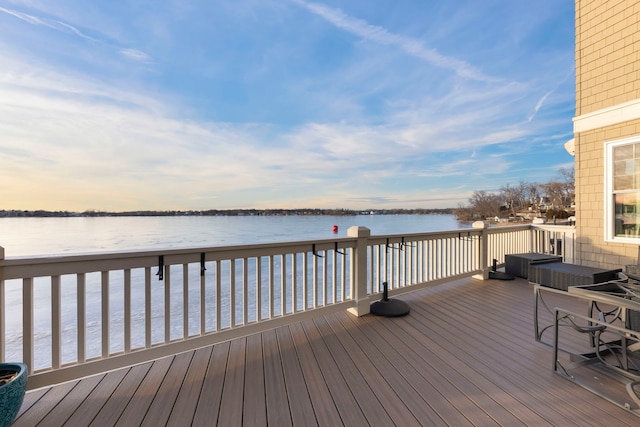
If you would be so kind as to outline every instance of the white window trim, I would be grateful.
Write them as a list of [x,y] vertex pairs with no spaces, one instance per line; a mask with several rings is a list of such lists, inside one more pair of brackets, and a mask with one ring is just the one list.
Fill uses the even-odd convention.
[[640,134],[636,136],[605,142],[604,147],[604,225],[605,241],[610,242],[640,245],[640,237],[631,238],[615,236],[614,229],[614,206],[612,194],[613,194],[613,166],[612,161],[613,157],[612,153],[614,147],[627,144],[640,142]]

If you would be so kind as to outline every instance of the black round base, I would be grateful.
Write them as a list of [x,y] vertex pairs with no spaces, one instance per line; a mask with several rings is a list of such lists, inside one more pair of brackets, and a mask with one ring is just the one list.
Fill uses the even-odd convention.
[[370,312],[375,315],[381,316],[392,317],[399,317],[408,314],[410,310],[409,306],[406,302],[398,300],[390,299],[382,300],[375,302],[370,305]]
[[496,271],[490,271],[489,274],[489,279],[504,280],[514,280],[514,277],[504,272]]

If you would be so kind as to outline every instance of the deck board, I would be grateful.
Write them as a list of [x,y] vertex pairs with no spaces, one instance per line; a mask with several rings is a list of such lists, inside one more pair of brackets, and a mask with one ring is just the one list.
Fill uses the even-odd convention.
[[263,349],[265,380],[265,395],[267,415],[267,421],[269,425],[287,426],[292,425],[292,422],[287,399],[283,368],[279,353],[276,334],[275,330],[263,332]]
[[230,342],[224,342],[213,347],[212,355],[207,368],[207,373],[203,379],[203,384],[201,393],[193,420],[192,425],[214,425],[217,423],[224,385],[224,378],[227,365],[230,346]]
[[[474,421],[486,420],[486,418],[478,408],[463,392],[452,385],[441,370],[441,366],[435,367],[413,352],[412,348],[400,339],[396,328],[389,328],[391,321],[395,324],[406,319],[397,319],[375,318],[371,317],[365,320],[368,325],[367,335],[371,338],[375,346],[384,350],[388,357],[387,370],[393,365],[406,382],[431,406],[442,419],[446,425],[474,425]],[[431,358],[427,354],[427,359]]]
[[[531,420],[536,420],[538,424],[542,424],[535,409],[528,407],[525,403],[535,398],[528,391],[531,386],[530,381],[522,376],[522,372],[501,369],[506,366],[515,367],[520,363],[531,364],[531,359],[500,347],[501,343],[487,338],[481,334],[486,334],[486,328],[493,327],[486,319],[481,325],[475,326],[469,325],[469,330],[465,332],[448,327],[443,332],[431,327],[426,314],[416,309],[415,316],[422,322],[423,328],[419,331],[406,331],[419,339],[421,333],[431,336],[434,341],[443,344],[439,346],[432,343],[426,343],[430,352],[438,356],[442,364],[450,364],[452,369],[461,373],[479,388],[475,392],[488,394],[494,401],[484,401],[479,405],[486,409],[495,408],[489,411],[494,417],[506,410],[510,411],[517,419],[526,424],[530,424]],[[549,361],[549,371],[551,365]]]
[[292,335],[296,349],[299,355],[300,365],[305,377],[308,392],[311,400],[314,404],[314,413],[317,423],[322,426],[341,425],[342,423],[339,413],[334,403],[329,389],[325,381],[320,367],[317,361],[301,323],[296,323],[291,325]]
[[177,397],[176,401],[168,421],[167,425],[183,426],[191,421],[194,415],[198,400],[200,396],[202,388],[202,378],[204,378],[213,349],[212,347],[207,347],[196,350],[191,364],[190,365],[183,384]]
[[324,380],[330,391],[335,405],[340,415],[342,422],[346,425],[367,425],[367,421],[357,401],[351,391],[348,384],[342,375],[339,368],[331,355],[331,349],[327,347],[317,327],[313,321],[304,321],[303,325],[310,342],[311,346],[322,371]]
[[[346,328],[350,335],[368,357],[371,362],[376,368],[380,376],[383,380],[374,387],[377,391],[380,387],[380,384],[384,384],[389,387],[398,397],[405,407],[403,418],[409,425],[413,424],[413,417],[421,425],[429,425],[434,426],[441,425],[445,425],[443,420],[429,404],[399,373],[397,367],[397,363],[386,358],[375,344],[368,338],[368,330],[359,327],[358,320],[351,317],[340,316],[339,322]],[[402,405],[397,409],[402,410]],[[434,388],[433,392],[438,392]]]
[[154,361],[151,367],[146,373],[142,379],[140,385],[133,396],[117,396],[125,399],[129,397],[129,402],[118,420],[117,424],[123,426],[141,425],[155,398],[160,397],[158,393],[159,388],[169,369],[174,357],[168,357]]
[[[316,318],[315,323],[323,339],[332,350],[331,354],[342,376],[348,385],[362,412],[369,424],[390,425],[393,423],[391,417],[382,405],[384,401],[379,400],[360,369],[357,358],[351,356],[348,351],[337,338],[336,332],[331,329],[325,318]],[[347,348],[349,349],[353,347],[353,343],[348,341]]]
[[[443,389],[446,395],[457,396],[465,396],[469,403],[466,405],[476,405],[477,411],[472,406],[460,407],[460,411],[465,414],[473,411],[479,418],[470,420],[475,424],[484,424],[493,420],[503,425],[517,425],[519,420],[508,408],[513,405],[514,398],[475,369],[471,369],[468,360],[462,359],[462,355],[455,349],[455,354],[451,352],[452,348],[444,350],[442,345],[458,342],[467,338],[454,335],[438,340],[426,336],[423,329],[419,330],[405,322],[397,322],[399,323],[394,329],[397,339],[405,345],[407,353],[413,352],[413,362],[416,366],[429,365],[431,370],[438,372],[448,383],[447,388]],[[450,399],[452,405],[460,405],[459,398],[454,401]],[[389,329],[389,325],[384,325]]]
[[[552,364],[550,348],[543,345],[525,346],[522,339],[533,341],[533,322],[531,314],[524,316],[526,321],[522,321],[523,313],[530,313],[531,307],[527,309],[519,303],[509,304],[507,300],[496,299],[486,303],[484,307],[492,308],[482,313],[485,320],[481,325],[473,322],[480,314],[480,308],[468,303],[475,297],[479,298],[484,294],[477,289],[470,293],[471,299],[466,301],[460,313],[461,319],[470,331],[466,336],[474,352],[478,351],[483,353],[482,360],[493,361],[485,367],[500,378],[508,373],[511,381],[516,381],[520,388],[529,392],[523,399],[523,402],[533,402],[549,393],[554,399],[545,399],[545,404],[533,404],[532,408],[538,408],[541,417],[545,417],[549,409],[557,410],[559,415],[564,414],[563,424],[574,424],[582,425],[593,423],[593,417],[602,416],[598,408],[605,401],[599,398],[591,402],[593,396],[588,392],[566,381],[558,383],[557,378],[551,371]],[[432,308],[440,311],[444,316],[447,308],[454,309],[459,306],[453,306],[448,302],[443,302],[441,306]],[[527,290],[520,299],[524,299],[533,291]],[[518,330],[522,336],[513,334],[514,329]],[[589,405],[584,405],[582,399],[589,401]],[[504,366],[515,369],[504,370]],[[495,330],[495,334],[486,332]],[[500,301],[501,306],[494,305]],[[576,395],[575,399],[567,398]]]
[[[87,387],[85,383],[88,383],[96,377],[87,378],[87,381],[81,381],[79,385],[74,389],[74,393],[78,392],[80,398],[84,397],[79,408],[65,421],[70,425],[89,425],[110,398],[112,394],[127,374],[130,369],[121,369],[105,374],[102,378],[95,386]],[[42,421],[44,425],[57,425],[57,423],[46,420]],[[56,409],[60,409],[59,405]]]
[[371,390],[375,395],[375,400],[370,403],[384,409],[392,421],[395,425],[410,426],[419,426],[420,424],[416,418],[411,413],[407,411],[407,407],[392,385],[388,383],[383,374],[365,351],[360,346],[363,337],[361,333],[357,336],[351,335],[349,330],[337,319],[327,322],[327,326],[332,328],[333,333],[348,353],[353,360],[357,361],[356,366],[359,374],[367,384],[371,385]]
[[[104,394],[109,394],[109,390],[111,386],[110,381],[106,381],[101,388],[96,387],[111,375],[105,375],[93,376],[77,383],[73,389],[64,396],[64,403],[53,408],[41,422],[44,425],[61,425],[65,423],[80,425],[87,425],[95,415],[101,408],[100,402],[105,402]],[[122,379],[124,371],[112,373]],[[82,405],[87,400],[91,400],[93,405]],[[72,412],[68,409],[73,408]]]
[[195,352],[189,352],[176,355],[173,360],[163,380],[160,385],[156,394],[141,425],[145,426],[154,426],[167,425],[169,418],[174,407],[179,392],[182,386]]
[[[68,417],[72,415],[76,407],[63,400],[81,381],[74,381],[58,385],[47,389],[46,393],[40,395],[36,402],[29,406],[28,410],[19,412],[18,417],[13,425],[34,426],[44,419],[55,408],[60,407],[62,412]],[[27,392],[24,400],[29,400],[31,392]]]
[[[543,418],[549,409],[558,411],[558,415],[568,414],[562,421],[562,425],[581,424],[592,422],[589,418],[584,416],[578,411],[567,408],[566,395],[561,394],[554,396],[555,388],[547,379],[557,380],[551,371],[551,353],[549,348],[539,345],[535,352],[518,345],[518,340],[512,333],[516,326],[529,340],[533,341],[533,318],[523,323],[518,320],[520,307],[502,304],[481,313],[476,312],[477,308],[466,304],[460,312],[460,319],[466,332],[457,340],[466,344],[446,349],[447,352],[459,355],[465,354],[466,362],[490,377],[497,379],[502,387],[507,389],[510,395],[518,398],[521,404],[532,403],[548,394],[559,399],[546,399],[544,405],[532,404],[531,409],[538,411],[539,416]],[[440,315],[444,315],[454,308],[444,301],[439,307],[430,307]],[[481,314],[483,322],[472,323]],[[450,325],[442,329],[453,333]],[[440,332],[434,329],[430,332],[436,334]],[[562,388],[568,384],[557,384]],[[511,383],[516,387],[508,387]],[[510,323],[504,323],[507,318]],[[511,369],[502,369],[507,366]]]
[[243,423],[246,425],[266,425],[267,419],[264,371],[262,349],[262,334],[255,334],[247,337],[247,341],[245,367],[246,372],[245,379],[245,391],[243,413]]
[[245,370],[246,346],[246,339],[238,339],[231,342],[225,380],[225,385],[223,391],[219,416],[218,421],[221,425],[242,425],[242,419],[244,396]]
[[[550,346],[534,341],[533,320],[533,287],[524,280],[504,281],[463,279],[399,296],[411,306],[410,315],[399,318],[368,316],[357,318],[342,312],[300,321],[272,330],[96,376],[28,392],[14,426],[51,425],[188,425],[199,426],[222,425],[318,425],[322,426],[401,425],[459,426],[472,425],[585,425],[606,424],[624,426],[638,425],[640,418],[553,373]],[[565,304],[574,311],[587,311],[562,295],[549,297],[551,304]],[[551,314],[542,312],[542,319],[549,322]]]
[[149,362],[137,366],[133,366],[128,374],[120,383],[114,393],[115,398],[109,398],[100,411],[92,421],[90,426],[107,426],[114,425],[122,415],[125,409],[130,402],[130,397],[132,397],[149,371],[153,363]]
[[305,425],[312,426],[317,424],[315,417],[312,403],[299,361],[299,357],[297,353],[289,327],[281,327],[276,330],[276,334],[282,359],[282,366],[287,368],[283,371],[292,421],[293,425]]

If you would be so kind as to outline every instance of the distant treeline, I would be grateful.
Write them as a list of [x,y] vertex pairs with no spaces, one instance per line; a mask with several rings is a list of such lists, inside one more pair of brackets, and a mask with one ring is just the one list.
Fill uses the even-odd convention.
[[360,210],[338,209],[316,209],[304,208],[302,209],[238,209],[220,210],[216,209],[195,211],[194,210],[182,211],[138,211],[114,212],[90,210],[82,212],[35,210],[0,210],[0,217],[124,217],[180,216],[291,216],[308,215],[345,216],[369,214],[382,215],[413,214],[454,214],[454,208],[436,209],[378,209]]

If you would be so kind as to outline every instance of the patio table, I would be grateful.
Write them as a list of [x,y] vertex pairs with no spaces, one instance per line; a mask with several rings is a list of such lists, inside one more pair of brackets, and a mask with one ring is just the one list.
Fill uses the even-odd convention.
[[[601,283],[572,286],[568,287],[568,294],[589,301],[589,310],[586,316],[555,307],[553,353],[554,371],[587,389],[623,407],[640,416],[640,284],[620,280]],[[567,326],[579,335],[585,334],[590,337],[588,351],[569,350],[560,347],[560,326]],[[569,360],[563,360],[558,356],[560,351],[570,354]],[[624,385],[624,389],[616,392],[616,387],[609,385],[611,382]]]

